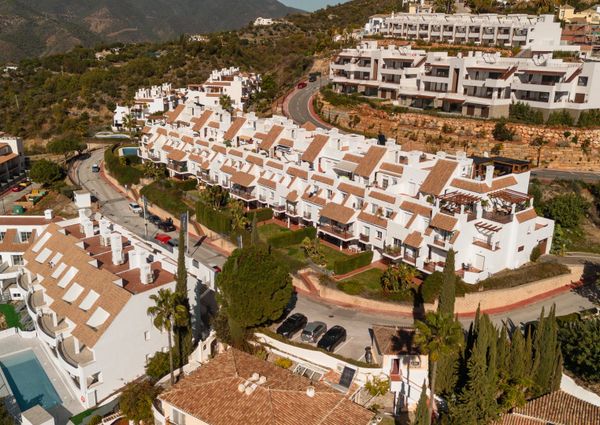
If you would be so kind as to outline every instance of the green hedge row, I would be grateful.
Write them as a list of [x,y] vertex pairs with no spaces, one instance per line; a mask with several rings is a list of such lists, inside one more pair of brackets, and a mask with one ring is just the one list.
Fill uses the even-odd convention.
[[225,211],[216,211],[202,202],[198,202],[196,209],[196,220],[203,225],[207,227],[211,230],[220,234],[228,235],[231,231],[232,226],[231,217]]
[[316,236],[316,228],[312,227],[306,227],[304,228],[290,232],[282,232],[278,234],[271,237],[267,240],[268,244],[275,248],[280,248],[292,245],[300,244],[307,236],[310,239],[314,239]]
[[181,201],[183,191],[179,190],[167,181],[163,182],[159,181],[155,181],[141,189],[140,194],[146,197],[148,201],[154,204],[168,212],[177,216],[183,213],[188,209],[185,203]]
[[249,211],[245,214],[248,219],[250,222],[252,221],[255,214],[256,214],[256,218],[257,222],[261,222],[269,220],[273,218],[273,210],[269,208],[261,208],[255,210]]
[[118,157],[112,149],[105,149],[104,158],[105,165],[111,175],[122,185],[130,185],[139,184],[141,178],[144,172],[130,165],[122,165]]
[[364,266],[371,264],[373,257],[373,251],[366,251],[361,253],[360,253],[342,260],[335,261],[333,267],[334,273],[338,275],[342,275],[350,272]]

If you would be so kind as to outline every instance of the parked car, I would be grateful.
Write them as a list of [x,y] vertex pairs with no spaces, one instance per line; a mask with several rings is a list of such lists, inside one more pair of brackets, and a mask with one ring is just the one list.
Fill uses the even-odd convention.
[[315,321],[307,324],[303,331],[301,335],[301,340],[305,342],[317,342],[320,336],[325,333],[327,329],[327,325],[324,323],[319,321]]
[[176,238],[172,238],[166,243],[169,245],[174,248],[177,248],[179,245],[179,240]]
[[164,245],[168,245],[169,242],[172,238],[169,236],[164,234],[160,234],[160,233],[156,235],[154,239],[158,242]]
[[152,214],[148,214],[147,217],[148,222],[149,222],[152,224],[157,225],[162,222],[161,218],[156,215]]
[[132,202],[133,203],[129,203],[129,208],[134,214],[138,214],[143,211],[139,204]]
[[98,173],[100,172],[100,168],[98,164],[93,164],[91,167],[91,171],[94,173]]
[[341,326],[335,325],[326,332],[321,338],[318,342],[317,347],[325,350],[330,352],[334,352],[339,345],[346,340],[346,330]]
[[18,184],[14,186],[11,189],[12,192],[19,192],[23,190],[24,188],[24,187]]
[[157,227],[161,230],[165,232],[170,232],[176,230],[176,227],[175,227],[171,218],[168,218],[167,220],[161,221],[157,224]]
[[302,330],[307,323],[307,317],[300,313],[294,313],[293,315],[284,320],[284,321],[276,330],[277,334],[281,335],[287,338],[290,338],[299,331]]
[[24,188],[26,188],[31,185],[31,181],[27,180],[25,180],[21,182],[20,181],[19,186],[20,186]]
[[307,87],[307,83],[304,81],[297,83],[297,88],[299,89],[303,89]]

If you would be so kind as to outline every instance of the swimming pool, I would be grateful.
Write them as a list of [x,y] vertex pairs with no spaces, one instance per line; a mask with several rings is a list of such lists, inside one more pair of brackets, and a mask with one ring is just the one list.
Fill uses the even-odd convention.
[[29,350],[17,354],[1,358],[0,361],[0,366],[4,375],[21,410],[24,411],[38,404],[47,410],[52,408],[61,403],[61,399],[49,379],[33,351]]
[[138,156],[138,152],[139,148],[135,147],[122,147],[120,150],[120,155],[123,156]]

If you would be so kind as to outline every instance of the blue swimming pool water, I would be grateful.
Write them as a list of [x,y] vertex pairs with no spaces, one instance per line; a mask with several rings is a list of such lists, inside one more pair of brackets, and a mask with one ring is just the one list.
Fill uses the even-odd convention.
[[22,412],[38,404],[47,409],[49,409],[61,403],[60,397],[53,386],[33,351],[30,350],[10,356],[0,359],[0,366]]
[[121,156],[138,156],[138,149],[140,148],[134,147],[124,147],[120,149],[121,152]]

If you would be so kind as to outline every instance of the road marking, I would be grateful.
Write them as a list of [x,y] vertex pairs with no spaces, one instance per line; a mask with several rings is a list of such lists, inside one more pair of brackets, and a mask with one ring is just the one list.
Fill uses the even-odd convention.
[[334,354],[337,353],[353,339],[353,337],[350,337],[334,351]]

